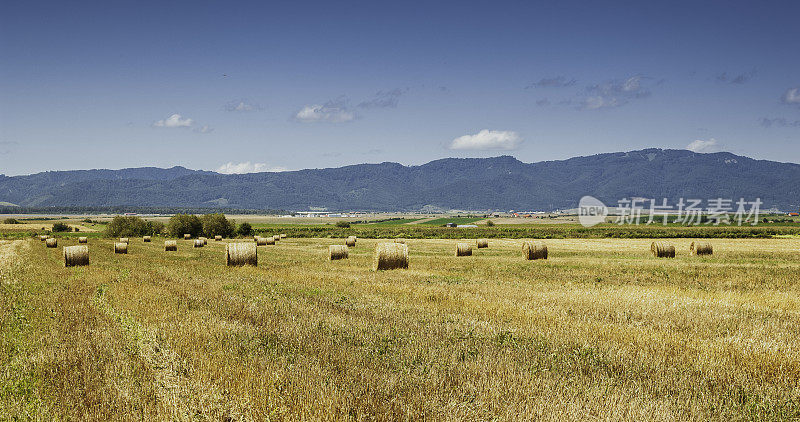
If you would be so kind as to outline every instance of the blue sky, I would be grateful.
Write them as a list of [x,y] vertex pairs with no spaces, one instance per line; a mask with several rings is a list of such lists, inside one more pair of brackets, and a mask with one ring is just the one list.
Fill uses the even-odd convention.
[[357,163],[391,161],[414,165],[445,157],[482,157],[509,154],[527,162],[653,147],[732,152],[761,159],[800,162],[800,5],[796,2],[567,2],[378,2],[33,2],[3,2],[0,6],[0,173],[15,175],[49,170],[177,165],[230,172],[331,167]]

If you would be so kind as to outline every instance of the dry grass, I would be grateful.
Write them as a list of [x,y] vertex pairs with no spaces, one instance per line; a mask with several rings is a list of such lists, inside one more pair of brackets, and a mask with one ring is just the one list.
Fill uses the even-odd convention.
[[64,268],[60,249],[47,249],[33,240],[0,243],[1,321],[0,419],[159,420],[299,420],[521,420],[784,420],[800,416],[800,239],[714,240],[714,256],[689,256],[690,239],[671,239],[678,253],[674,260],[655,259],[649,252],[650,240],[548,240],[548,260],[529,262],[520,255],[521,241],[499,239],[470,259],[455,258],[450,240],[408,240],[410,269],[375,273],[370,268],[376,240],[361,239],[348,260],[330,262],[328,247],[339,239],[286,239],[262,257],[258,267],[225,268],[225,241],[164,255],[158,244],[141,244],[130,257],[114,256],[109,240],[97,240],[89,267]]

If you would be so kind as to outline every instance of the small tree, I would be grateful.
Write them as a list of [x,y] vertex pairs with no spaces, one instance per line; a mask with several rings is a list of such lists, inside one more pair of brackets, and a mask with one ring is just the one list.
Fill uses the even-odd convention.
[[139,217],[133,216],[115,216],[106,228],[106,234],[110,237],[131,237],[158,234],[162,232],[164,227],[163,223],[155,221],[146,221]]
[[194,237],[203,236],[203,225],[200,219],[196,215],[190,214],[177,214],[170,218],[166,229],[169,236],[174,237],[181,237],[185,234],[190,234]]
[[350,223],[346,221],[337,221],[336,226],[336,227],[343,228],[350,228]]
[[20,224],[19,221],[13,218],[7,218],[2,222],[5,224]]
[[229,220],[221,213],[217,213],[215,214],[206,214],[201,219],[204,232],[206,236],[212,237],[218,235],[225,237],[232,237],[235,232],[236,228],[235,222],[233,220]]
[[243,236],[248,236],[252,235],[253,231],[252,227],[249,223],[245,222],[239,225],[236,231],[238,235]]
[[496,224],[493,221],[489,220],[486,221],[486,226],[488,227],[492,227]]
[[71,227],[66,224],[61,222],[58,222],[53,224],[52,228],[52,232],[67,232],[71,231]]

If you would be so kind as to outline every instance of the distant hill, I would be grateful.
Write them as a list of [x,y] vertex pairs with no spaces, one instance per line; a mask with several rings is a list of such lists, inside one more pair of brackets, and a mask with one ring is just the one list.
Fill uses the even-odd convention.
[[366,210],[387,211],[432,208],[475,210],[549,210],[574,208],[582,195],[593,195],[611,206],[624,197],[667,198],[672,202],[680,198],[762,199],[764,208],[776,207],[783,210],[797,210],[800,206],[800,165],[753,159],[728,153],[701,154],[683,150],[646,149],[637,151],[602,154],[557,161],[524,163],[510,156],[462,159],[446,158],[418,166],[404,166],[396,163],[362,164],[337,168],[230,175],[174,167],[169,169],[145,168],[45,172],[26,176],[0,176],[0,201],[30,207],[68,206],[200,207],[307,210],[311,207],[323,207],[329,210]]

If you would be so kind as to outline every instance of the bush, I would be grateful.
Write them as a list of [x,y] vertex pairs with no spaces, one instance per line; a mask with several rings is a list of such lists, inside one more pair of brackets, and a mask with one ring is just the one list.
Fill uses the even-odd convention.
[[236,231],[237,234],[241,236],[248,236],[252,235],[253,231],[252,227],[249,223],[245,222],[239,225]]
[[339,221],[336,223],[336,227],[343,228],[350,228],[350,223],[346,221]]
[[19,224],[21,223],[17,220],[13,218],[7,218],[3,220],[4,225],[5,224]]
[[236,230],[236,226],[234,220],[229,220],[221,213],[214,214],[206,214],[201,218],[203,230],[205,236],[212,237],[218,235],[225,237],[232,237]]
[[491,227],[495,226],[495,223],[493,221],[489,220],[486,221],[486,225],[487,227]]
[[139,217],[133,216],[115,216],[106,228],[106,234],[110,237],[135,237],[147,235],[155,235],[163,232],[164,224],[156,221],[146,221]]
[[66,224],[61,222],[58,222],[53,224],[52,228],[52,232],[67,232],[71,231],[71,227]]
[[191,214],[177,214],[171,217],[167,225],[167,234],[172,237],[181,237],[185,234],[190,234],[195,238],[203,235],[203,224],[198,216]]

